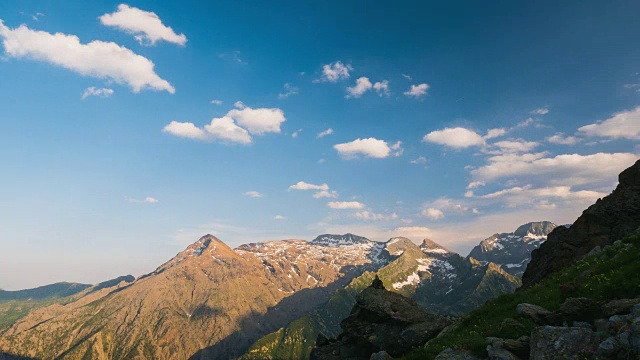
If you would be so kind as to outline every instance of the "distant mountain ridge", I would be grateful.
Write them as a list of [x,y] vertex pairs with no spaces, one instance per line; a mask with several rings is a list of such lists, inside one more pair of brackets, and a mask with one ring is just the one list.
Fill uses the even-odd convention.
[[547,239],[547,235],[558,226],[550,221],[541,221],[539,222],[532,222],[519,226],[514,232],[510,233],[495,234],[484,240],[478,245],[472,249],[468,256],[485,263],[492,262],[501,266],[503,270],[515,276],[521,277],[529,263],[532,251],[538,248]]
[[0,302],[16,300],[41,300],[49,298],[57,298],[66,297],[80,292],[92,286],[93,285],[76,283],[61,282],[53,284],[42,286],[36,288],[23,290],[12,291],[0,290]]

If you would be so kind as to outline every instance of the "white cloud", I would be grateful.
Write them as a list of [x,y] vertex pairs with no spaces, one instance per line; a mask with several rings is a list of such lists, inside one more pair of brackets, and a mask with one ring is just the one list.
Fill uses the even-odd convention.
[[213,100],[212,99],[211,104],[218,105],[222,105],[223,103],[223,101],[219,100]]
[[134,35],[135,39],[142,45],[152,45],[161,40],[184,46],[188,40],[184,34],[177,35],[172,28],[164,25],[158,15],[153,12],[144,11],[134,7],[130,7],[125,4],[120,4],[116,12],[109,14],[105,14],[99,17],[102,24],[106,26],[114,27],[127,33]]
[[321,138],[332,134],[334,133],[334,130],[331,128],[329,128],[325,130],[319,133],[318,132],[317,138]]
[[338,193],[335,191],[331,191],[323,190],[318,192],[317,192],[312,196],[315,198],[336,198],[338,197]]
[[558,133],[554,135],[547,138],[547,141],[554,144],[570,145],[574,145],[576,144],[581,140],[576,137],[572,136],[567,136],[565,137],[562,133]]
[[289,190],[312,190],[327,191],[330,189],[328,184],[324,183],[320,185],[318,185],[307,183],[303,181],[299,181],[299,182],[293,185],[289,186]]
[[454,128],[444,128],[446,129],[431,132],[423,137],[423,142],[429,142],[438,144],[457,149],[461,149],[476,146],[481,146],[485,144],[484,139],[474,131],[460,127]]
[[469,190],[465,192],[464,195],[465,198],[470,198],[474,197],[474,192],[471,190]]
[[507,130],[503,128],[495,128],[493,129],[489,129],[484,137],[484,139],[491,139],[503,136],[507,133]]
[[411,76],[406,74],[402,74],[402,78],[403,77],[408,80],[411,81],[413,80]]
[[292,133],[291,137],[293,138],[297,138],[299,135],[303,130],[304,129],[300,129],[296,130],[296,131]]
[[245,144],[251,144],[252,139],[247,130],[238,126],[230,116],[224,116],[226,117],[212,119],[211,123],[204,127],[208,134],[215,139],[227,142],[231,142]]
[[373,86],[373,87],[379,95],[380,96],[390,96],[389,84],[389,80],[384,80],[380,82],[376,82]]
[[366,139],[357,139],[351,142],[334,145],[334,149],[345,159],[352,159],[357,157],[360,155],[375,158],[385,158],[391,156],[400,156],[402,153],[401,142],[397,142],[390,147],[386,141],[373,138],[368,138]]
[[237,109],[242,109],[246,108],[246,105],[241,101],[237,101],[234,103],[234,107],[239,108]]
[[517,153],[528,152],[532,150],[537,147],[540,143],[526,141],[522,139],[518,139],[514,140],[507,140],[494,143],[493,146],[497,146],[500,149],[498,153]]
[[81,44],[78,36],[59,33],[53,34],[42,31],[34,31],[23,25],[13,29],[7,28],[0,19],[0,38],[2,38],[6,55],[15,58],[27,58],[45,62],[68,69],[82,75],[109,80],[121,84],[126,84],[136,93],[144,89],[163,90],[173,94],[175,90],[171,84],[157,75],[154,70],[155,64],[145,57],[136,54],[130,50],[115,43],[95,40],[87,44]]
[[473,180],[487,182],[507,178],[525,178],[529,180],[533,178],[538,178],[546,183],[562,185],[603,184],[614,183],[617,176],[620,172],[630,166],[638,159],[637,155],[630,153],[598,153],[590,155],[569,154],[559,155],[555,157],[545,157],[548,153],[542,153],[517,155],[513,154],[494,156],[488,159],[488,164],[471,171]]
[[259,198],[264,196],[264,195],[257,191],[248,191],[244,193],[245,196],[253,198]]
[[114,94],[114,90],[109,88],[104,88],[88,87],[84,92],[81,98],[84,100],[85,99],[91,96],[103,98],[107,98],[113,95]]
[[286,217],[281,215],[277,215],[273,218],[276,220],[286,220]]
[[143,199],[137,199],[126,197],[125,196],[125,201],[129,202],[130,203],[149,204],[154,204],[159,202],[156,198],[152,197],[146,197]]
[[423,84],[415,85],[411,85],[411,87],[408,91],[404,92],[404,95],[408,96],[412,96],[417,98],[426,95],[429,88],[429,85],[425,83],[421,83]]
[[327,206],[332,209],[341,209],[339,210],[348,209],[362,209],[366,206],[365,205],[359,202],[355,201],[345,202],[340,202],[335,201],[327,203]]
[[287,120],[286,119],[282,110],[277,108],[261,108],[253,109],[249,107],[242,107],[244,108],[234,109],[228,112],[227,116],[233,119],[241,126],[246,129],[252,134],[261,135],[265,133],[281,133],[280,125]]
[[398,214],[394,213],[387,215],[372,212],[365,210],[361,211],[359,211],[352,215],[350,216],[352,217],[360,220],[373,221],[385,221],[394,220],[398,218]]
[[522,187],[514,187],[501,190],[481,196],[482,199],[499,199],[505,202],[508,207],[519,207],[527,204],[545,207],[553,206],[555,208],[556,204],[551,203],[552,199],[559,199],[571,202],[579,202],[586,206],[593,203],[599,198],[606,197],[607,193],[586,190],[572,191],[570,186],[556,186],[535,188],[531,185],[527,185]]
[[366,92],[371,89],[373,85],[367,77],[361,77],[356,80],[356,85],[352,87],[347,87],[347,93],[346,98],[358,98]]
[[206,132],[203,130],[197,127],[192,123],[188,122],[181,122],[173,121],[167,125],[163,128],[163,132],[164,132],[180,137],[201,140],[206,140]]
[[410,238],[424,238],[431,237],[433,233],[431,229],[421,226],[409,226],[407,227],[398,227],[391,231],[394,236],[400,236]]
[[335,63],[323,65],[322,76],[318,79],[314,80],[314,82],[336,82],[342,79],[346,79],[350,77],[350,71],[354,69],[349,65],[345,65],[340,61],[336,61]]
[[547,107],[543,107],[535,110],[531,112],[531,114],[538,115],[545,115],[549,113],[549,109]]
[[516,124],[515,128],[520,128],[527,127],[536,122],[537,121],[532,118],[528,118]]
[[423,210],[421,214],[426,217],[432,220],[436,220],[441,219],[445,217],[444,213],[440,210],[435,208],[427,208]]
[[427,163],[427,159],[423,156],[419,156],[419,157],[415,159],[410,161],[410,163],[415,164],[425,164]]
[[484,186],[487,185],[483,182],[479,181],[473,181],[468,184],[467,189],[472,189]]
[[637,108],[628,111],[620,112],[615,114],[609,119],[581,127],[577,130],[581,133],[587,136],[596,137],[606,137],[616,139],[623,138],[633,140],[640,140],[640,107],[635,107]]
[[288,83],[285,83],[284,86],[285,92],[281,93],[277,96],[281,99],[285,99],[291,96],[299,94],[299,88],[296,87]]
[[202,129],[189,122],[181,122],[173,121],[164,127],[162,131],[175,136],[199,140],[211,141],[218,140],[224,142],[247,144],[252,143],[252,138],[246,130],[236,125],[232,118],[225,116],[225,117],[212,119],[211,123],[207,125]]

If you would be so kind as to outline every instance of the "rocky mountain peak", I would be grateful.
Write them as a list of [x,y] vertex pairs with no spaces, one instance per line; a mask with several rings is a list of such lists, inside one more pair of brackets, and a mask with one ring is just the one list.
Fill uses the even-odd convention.
[[545,236],[551,232],[551,231],[557,227],[557,225],[549,221],[541,221],[537,222],[531,222],[520,226],[513,234],[517,236],[524,237],[530,234],[537,236]]
[[336,247],[345,245],[364,244],[372,242],[367,238],[349,233],[342,235],[330,234],[326,234],[320,235],[311,242],[316,245]]
[[425,238],[420,246],[421,250],[426,253],[442,253],[440,254],[452,253],[452,251],[451,251],[439,244],[427,238]]

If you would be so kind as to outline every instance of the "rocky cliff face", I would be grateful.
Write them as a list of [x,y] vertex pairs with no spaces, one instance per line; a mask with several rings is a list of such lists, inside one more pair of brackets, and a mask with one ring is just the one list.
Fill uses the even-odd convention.
[[631,233],[640,227],[640,160],[619,175],[619,184],[612,194],[598,201],[587,209],[583,213],[569,228],[559,227],[550,233],[546,242],[538,249],[533,251],[531,261],[522,277],[524,287],[532,286],[549,275],[573,263],[587,254],[596,247],[610,245],[615,241],[621,239],[626,235]]
[[386,290],[381,280],[376,276],[371,285],[362,291],[356,298],[356,302],[349,316],[342,321],[340,325],[343,331],[336,340],[330,340],[320,337],[318,346],[311,351],[310,359],[321,360],[336,359],[369,359],[372,354],[382,351],[394,357],[401,356],[409,352],[413,347],[420,346],[438,334],[447,326],[451,324],[450,320],[445,317],[426,312],[419,307],[414,301],[399,294]]
[[470,252],[469,256],[481,262],[492,262],[501,266],[503,270],[514,276],[521,277],[530,260],[531,252],[536,249],[547,240],[547,235],[558,226],[548,221],[542,221],[540,222],[532,222],[521,226],[512,233],[495,234],[484,240]]

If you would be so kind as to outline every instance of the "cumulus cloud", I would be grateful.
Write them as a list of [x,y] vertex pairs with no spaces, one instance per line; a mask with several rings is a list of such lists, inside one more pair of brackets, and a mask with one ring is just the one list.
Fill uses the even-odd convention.
[[421,212],[422,216],[424,216],[432,220],[436,220],[441,219],[445,217],[444,213],[440,209],[432,208],[426,208]]
[[319,133],[318,132],[317,138],[322,138],[326,136],[330,135],[334,133],[334,130],[331,128],[329,128],[325,130]]
[[286,90],[282,93],[279,93],[278,97],[281,99],[285,99],[291,96],[299,94],[299,88],[296,87],[288,83],[284,83],[284,90]]
[[362,209],[366,206],[365,205],[359,202],[355,201],[343,202],[334,201],[328,203],[327,206],[332,209],[341,209],[339,210],[348,209]]
[[410,89],[402,94],[404,94],[404,95],[417,98],[421,97],[427,94],[427,90],[429,89],[429,85],[425,83],[420,84],[416,85],[411,85]]
[[142,45],[154,45],[160,40],[184,46],[188,40],[184,34],[176,34],[172,28],[164,25],[158,15],[153,12],[146,11],[123,4],[118,6],[117,11],[110,14],[105,14],[99,17],[100,20],[103,25],[113,27],[130,34],[134,35],[135,39]]
[[243,194],[246,196],[252,198],[259,198],[264,196],[264,195],[257,191],[248,191]]
[[616,139],[625,138],[623,139],[640,140],[640,107],[636,107],[635,109],[614,114],[611,118],[592,124],[584,126],[579,128],[578,131],[584,135],[592,137],[604,137]]
[[507,140],[494,143],[493,145],[499,148],[498,153],[519,153],[528,152],[539,146],[539,143],[526,141],[522,139],[517,139],[513,140]]
[[289,186],[289,190],[311,190],[328,191],[330,188],[328,184],[324,183],[320,185],[313,184],[304,182],[305,181],[299,181],[299,182],[293,185]]
[[360,139],[360,138],[351,142],[334,145],[334,149],[345,159],[352,159],[361,156],[376,158],[385,158],[391,156],[400,156],[403,150],[401,146],[401,142],[397,142],[390,147],[386,141],[373,138]]
[[235,120],[239,125],[248,130],[251,134],[260,135],[267,133],[281,133],[280,125],[287,120],[286,119],[282,110],[277,108],[259,108],[253,109],[249,107],[244,107],[242,108],[234,109],[228,112],[227,116]]
[[558,155],[554,157],[548,157],[546,152],[531,154],[510,154],[490,157],[487,164],[471,171],[474,181],[490,182],[501,179],[522,178],[532,179],[537,178],[547,183],[563,185],[604,184],[614,183],[618,173],[630,166],[637,160],[637,155],[630,153],[598,153],[589,155],[569,154]]
[[489,129],[484,137],[484,139],[491,139],[503,136],[507,133],[507,130],[504,128],[495,128],[493,129]]
[[89,97],[94,97],[107,98],[113,95],[114,94],[114,90],[109,88],[102,88],[90,87],[86,89],[81,97],[83,100]]
[[346,98],[358,98],[373,87],[372,83],[370,81],[367,77],[361,77],[356,80],[356,85],[352,87],[347,87],[347,93]]
[[273,218],[276,220],[286,220],[286,217],[281,215],[277,215]]
[[233,143],[248,144],[252,143],[252,138],[246,130],[236,125],[232,118],[225,116],[225,117],[212,119],[211,123],[207,125],[202,129],[189,122],[181,122],[173,121],[164,127],[162,131],[172,135],[185,138],[208,141],[214,141],[216,140],[229,143]]
[[380,96],[390,96],[389,84],[389,80],[384,80],[380,82],[376,82],[373,86],[373,87],[379,95]]
[[479,181],[473,181],[468,184],[467,189],[472,189],[484,186],[487,185],[483,182]]
[[565,136],[561,133],[558,133],[554,135],[547,138],[548,143],[567,145],[574,145],[576,144],[581,140],[576,137],[572,136]]
[[427,134],[423,137],[423,142],[430,142],[456,149],[462,149],[475,146],[480,146],[485,145],[485,141],[482,136],[481,136],[474,131],[460,127],[448,128],[431,132]]
[[370,211],[364,210],[363,211],[359,211],[350,216],[359,220],[374,221],[385,221],[394,220],[398,218],[398,214],[394,213],[388,215],[376,213]]
[[126,197],[125,196],[125,201],[129,202],[129,203],[148,204],[154,204],[159,202],[160,201],[153,197],[146,197],[143,199],[137,199]]
[[336,198],[338,197],[338,193],[335,191],[331,191],[323,190],[318,192],[317,192],[312,196],[315,198]]
[[340,60],[330,64],[323,65],[322,74],[319,79],[314,80],[314,82],[332,82],[334,83],[342,79],[348,79],[350,76],[350,71],[354,69],[349,65],[345,65]]
[[82,44],[77,36],[59,33],[53,34],[43,31],[34,31],[23,25],[13,29],[8,28],[0,19],[0,38],[2,38],[6,55],[15,58],[26,58],[49,63],[76,72],[80,75],[109,80],[121,84],[126,84],[136,93],[144,89],[163,90],[173,94],[175,90],[171,84],[157,75],[154,70],[155,64],[145,57],[136,54],[130,50],[115,43],[96,40],[86,44]]

